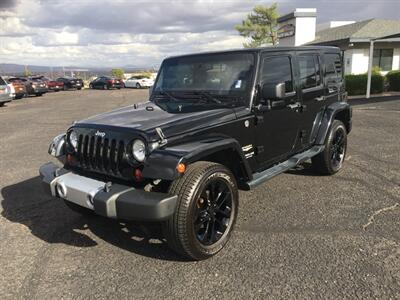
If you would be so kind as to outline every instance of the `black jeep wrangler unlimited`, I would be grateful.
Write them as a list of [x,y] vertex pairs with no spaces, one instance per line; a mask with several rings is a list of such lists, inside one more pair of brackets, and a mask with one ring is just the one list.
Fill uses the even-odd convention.
[[351,111],[344,88],[342,61],[339,49],[331,47],[306,47],[288,48],[278,47],[207,53],[167,58],[162,64],[148,102],[122,108],[74,123],[65,134],[57,136],[50,145],[49,152],[63,163],[62,168],[49,162],[39,169],[48,194],[64,200],[69,207],[82,213],[89,212],[112,218],[159,223],[172,249],[195,260],[205,259],[219,252],[229,240],[238,212],[238,189],[248,190],[310,158],[317,173],[331,175],[341,170],[346,152],[347,136],[351,129]]

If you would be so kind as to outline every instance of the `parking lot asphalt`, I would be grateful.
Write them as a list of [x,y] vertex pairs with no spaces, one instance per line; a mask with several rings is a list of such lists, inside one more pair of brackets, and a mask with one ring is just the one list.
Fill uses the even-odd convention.
[[81,90],[55,93],[15,101],[0,109],[0,237],[0,299],[120,298],[141,299],[175,299],[180,298],[203,299],[232,298],[283,299],[312,299],[363,298],[400,299],[400,100],[353,101],[353,130],[349,137],[349,149],[343,170],[332,177],[315,176],[307,163],[273,179],[250,192],[241,192],[238,220],[234,233],[227,247],[215,257],[201,262],[185,261],[169,250],[165,243],[142,227],[97,217],[83,217],[71,211],[60,201],[51,199],[42,192],[38,171],[40,165],[52,159],[47,153],[48,145],[54,136],[63,132],[75,120],[147,99],[148,90],[122,90],[106,91]]

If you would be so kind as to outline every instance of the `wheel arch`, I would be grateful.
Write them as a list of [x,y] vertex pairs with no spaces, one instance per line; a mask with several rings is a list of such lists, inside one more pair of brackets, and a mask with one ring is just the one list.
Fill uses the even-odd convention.
[[352,126],[352,110],[350,106],[347,102],[335,102],[327,107],[321,121],[315,143],[320,145],[324,144],[327,135],[329,131],[334,120],[340,120],[345,125],[347,133],[350,133]]
[[242,189],[242,183],[252,179],[252,173],[249,165],[245,157],[237,140],[231,138],[213,139],[202,139],[156,150],[152,152],[147,159],[143,171],[143,176],[148,178],[173,180],[179,177],[176,168],[177,164],[181,162],[188,165],[198,161],[208,161],[218,163],[228,168],[235,177],[238,187]]

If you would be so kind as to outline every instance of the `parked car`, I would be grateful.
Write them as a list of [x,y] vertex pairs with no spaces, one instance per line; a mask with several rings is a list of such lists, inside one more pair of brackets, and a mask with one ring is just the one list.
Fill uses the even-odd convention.
[[84,89],[84,81],[82,79],[78,78],[76,78],[77,82],[78,90],[82,89],[83,87]]
[[59,81],[55,80],[49,80],[47,84],[49,90],[57,92],[64,89],[64,82]]
[[24,77],[13,77],[8,79],[9,82],[20,82],[24,84],[26,89],[26,95],[30,95],[41,96],[48,91],[46,85],[42,80],[38,79],[31,79]]
[[63,82],[63,88],[64,90],[73,89],[81,90],[83,85],[82,80],[71,77],[61,77],[56,79],[57,82]]
[[132,76],[132,77],[126,80],[125,81],[125,87],[128,88],[138,88],[148,87],[148,88],[154,85],[154,80],[144,76]]
[[58,92],[57,91],[63,90],[64,86],[64,83],[59,81],[53,80],[49,78],[42,75],[41,76],[37,76],[31,77],[31,80],[36,80],[38,79],[44,82],[49,90]]
[[90,82],[89,87],[89,88],[94,89],[109,89],[114,88],[119,89],[124,86],[123,85],[122,81],[118,79],[111,77],[105,76],[101,76]]
[[11,89],[8,85],[6,81],[0,76],[0,107],[4,105],[6,103],[12,101]]
[[10,92],[10,96],[12,100],[14,100],[16,96],[15,90],[13,85],[10,83],[8,83],[5,79],[5,83],[6,82]]
[[36,96],[41,96],[49,91],[48,90],[46,83],[40,79],[31,79],[31,86],[33,91],[32,95],[33,94]]
[[332,175],[341,170],[345,161],[348,135],[352,127],[352,113],[344,87],[342,59],[340,49],[335,47],[269,47],[171,57],[164,60],[148,102],[104,113],[75,123],[64,133],[54,138],[48,151],[63,164],[62,168],[52,163],[45,164],[39,170],[47,192],[54,197],[62,199],[72,209],[81,213],[93,213],[115,219],[158,223],[163,231],[167,242],[174,251],[195,260],[205,259],[219,252],[228,242],[238,214],[238,190],[249,190],[311,158],[314,171],[319,174]]
[[25,85],[19,80],[12,81],[8,80],[8,81],[13,87],[15,95],[15,99],[20,99],[24,97],[27,93],[27,91]]

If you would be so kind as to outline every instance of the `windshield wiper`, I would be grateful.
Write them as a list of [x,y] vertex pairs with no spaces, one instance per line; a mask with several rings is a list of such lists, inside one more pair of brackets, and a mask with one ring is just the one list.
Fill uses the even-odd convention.
[[155,93],[153,97],[152,95],[152,100],[158,105],[160,99],[159,99],[158,95],[166,96],[169,98],[163,98],[166,99],[173,100],[175,102],[181,102],[181,100],[180,100],[172,95],[172,94],[166,91],[159,91],[156,95]]
[[204,91],[195,91],[192,93],[197,94],[203,96],[211,102],[213,102],[219,104],[224,104],[220,100],[213,96],[208,92]]

